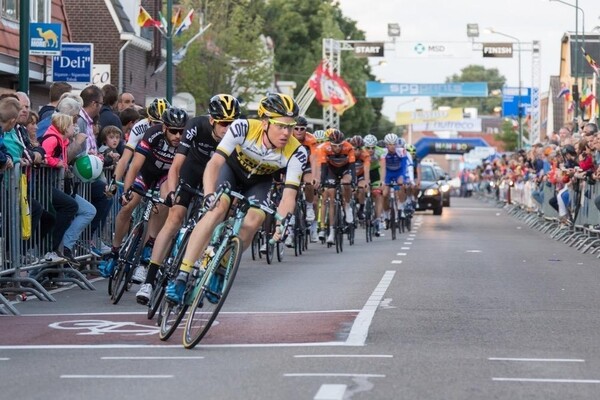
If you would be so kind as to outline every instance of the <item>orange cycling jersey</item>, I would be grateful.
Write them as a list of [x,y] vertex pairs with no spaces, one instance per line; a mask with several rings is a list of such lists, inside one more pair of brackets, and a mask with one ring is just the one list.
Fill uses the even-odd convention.
[[356,172],[357,177],[363,176],[365,170],[369,171],[370,169],[371,157],[368,151],[363,149],[356,149],[355,152],[357,160],[355,164]]
[[301,143],[306,149],[309,155],[316,154],[317,142],[315,137],[311,134],[307,132],[308,133],[305,133],[304,139]]
[[329,142],[324,143],[317,148],[318,156],[318,161],[320,165],[324,164],[328,164],[333,167],[342,167],[355,162],[356,160],[353,146],[347,141],[343,141],[341,151],[337,152],[337,153],[333,151],[332,144]]

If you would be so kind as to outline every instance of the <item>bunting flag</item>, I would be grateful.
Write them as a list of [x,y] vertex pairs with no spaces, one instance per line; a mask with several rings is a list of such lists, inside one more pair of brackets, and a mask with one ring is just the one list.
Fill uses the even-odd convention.
[[315,96],[320,105],[327,106],[331,105],[336,111],[340,115],[356,104],[356,100],[346,82],[338,75],[334,73],[330,73],[322,60],[313,73],[309,81],[309,85],[315,92]]
[[584,48],[583,47],[581,48],[585,58],[590,66],[594,71],[597,74],[595,75],[600,75],[600,65],[587,53],[586,52]]
[[582,108],[589,106],[595,98],[594,94],[592,92],[591,87],[587,86],[584,91],[580,100],[580,104]]
[[154,20],[146,10],[141,6],[140,5],[139,12],[137,19],[137,24],[141,27],[147,27],[145,28],[154,27],[160,27],[160,22],[156,20]]
[[175,31],[175,35],[179,35],[184,31],[188,29],[192,24],[193,18],[193,14],[194,10],[193,9],[189,11],[189,12],[176,29]]
[[163,12],[159,11],[159,18],[161,25],[162,28],[166,30],[168,28],[168,24],[166,19],[162,13]]
[[176,27],[180,25],[183,21],[182,10],[181,8],[178,8],[175,14],[172,18],[172,23],[174,27]]
[[561,89],[557,96],[557,98],[560,98],[564,96],[565,100],[567,102],[571,100],[571,94],[570,90],[566,84],[563,84]]

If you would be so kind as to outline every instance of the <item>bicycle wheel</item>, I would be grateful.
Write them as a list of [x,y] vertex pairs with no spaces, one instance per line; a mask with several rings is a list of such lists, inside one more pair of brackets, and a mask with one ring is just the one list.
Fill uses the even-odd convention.
[[133,266],[136,265],[142,250],[142,242],[145,235],[145,223],[140,223],[134,227],[130,234],[131,238],[123,249],[124,256],[122,260],[120,257],[112,284],[112,293],[111,300],[113,304],[117,304],[120,300],[123,294],[128,287],[129,282],[133,273]]
[[251,250],[252,260],[256,260],[259,257],[260,253],[260,231],[257,231],[253,237],[251,245]]
[[394,204],[390,205],[389,214],[390,212],[389,219],[389,227],[391,232],[392,240],[396,240],[397,224],[397,219]]
[[266,233],[265,237],[266,245],[266,258],[268,265],[272,264],[275,256],[275,252],[276,248],[274,243],[271,243],[271,241],[275,227],[275,222],[271,215],[267,215],[265,222],[265,227],[266,227],[265,231]]
[[168,340],[178,327],[189,306],[185,302],[178,304],[172,303],[163,297],[160,308],[160,328],[159,337],[162,342]]
[[409,216],[405,217],[405,226],[407,231],[409,232],[411,231],[412,221],[412,217],[407,217]]
[[[184,347],[190,349],[197,345],[209,330],[224,303],[233,283],[240,263],[242,252],[242,244],[239,237],[233,236],[229,240],[225,248],[211,260],[211,265],[208,270],[216,274],[222,262],[226,262],[226,269],[221,294],[211,291],[209,286],[211,280],[207,278],[203,281],[206,282],[197,290],[188,315],[185,326],[183,336],[183,343]],[[206,296],[209,293],[215,302],[210,301]]]
[[335,208],[335,220],[334,224],[335,228],[335,240],[336,252],[339,253],[343,252],[343,236],[344,231],[343,218],[342,208],[340,203],[336,201]]

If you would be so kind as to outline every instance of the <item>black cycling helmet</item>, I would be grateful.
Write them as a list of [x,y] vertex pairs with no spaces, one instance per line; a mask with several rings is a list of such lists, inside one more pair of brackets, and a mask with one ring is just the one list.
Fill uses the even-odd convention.
[[174,128],[183,129],[188,121],[188,116],[187,112],[183,109],[176,107],[171,107],[163,112],[161,120],[165,124],[167,128]]
[[240,105],[238,101],[234,96],[227,94],[218,94],[212,97],[211,97],[208,108],[208,112],[211,117],[217,121],[232,121],[235,119],[239,118],[241,113],[240,109]]
[[147,108],[147,112],[149,117],[154,120],[160,121],[165,110],[171,107],[170,103],[164,98],[155,98],[152,102]]
[[277,93],[270,93],[260,101],[258,112],[259,117],[266,117],[270,118],[283,117],[291,117],[295,118],[299,115],[299,110],[298,106],[290,96],[288,95]]
[[344,141],[345,137],[344,133],[339,130],[334,128],[331,128],[326,131],[326,136],[328,136],[330,142],[334,144],[340,144]]
[[306,118],[303,116],[298,116],[296,119],[296,126],[304,126],[304,127],[308,126],[308,122]]

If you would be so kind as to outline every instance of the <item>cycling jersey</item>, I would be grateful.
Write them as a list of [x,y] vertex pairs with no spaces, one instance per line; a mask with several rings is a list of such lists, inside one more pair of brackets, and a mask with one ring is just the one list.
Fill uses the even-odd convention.
[[307,151],[309,158],[312,154],[316,154],[317,142],[316,138],[310,133],[306,132],[304,138],[304,139],[301,143]]
[[138,153],[143,154],[146,158],[142,167],[142,169],[146,169],[150,172],[159,175],[166,174],[171,166],[174,156],[176,148],[169,143],[161,127],[157,126],[158,130],[153,127],[149,129],[142,139],[137,145],[135,151]]
[[405,149],[401,148],[396,148],[394,152],[389,152],[386,148],[384,154],[382,155],[381,160],[385,160],[385,183],[389,184],[398,180],[398,178],[402,177],[404,181],[409,181],[408,170],[410,162],[409,156]]
[[176,152],[185,155],[186,159],[205,167],[215,151],[217,147],[218,143],[213,136],[213,129],[208,116],[198,116],[188,121],[184,131],[184,136]]
[[356,161],[354,149],[352,145],[348,141],[343,141],[341,151],[337,152],[338,153],[334,152],[330,142],[324,143],[317,147],[318,159],[319,164],[328,164],[333,167],[337,168],[345,166]]
[[224,156],[229,166],[237,173],[246,177],[249,182],[255,180],[260,181],[281,170],[286,168],[285,187],[297,188],[300,184],[303,169],[308,159],[306,149],[292,135],[283,148],[268,148],[265,144],[266,139],[262,121],[253,119],[240,119],[234,121],[227,131],[224,137],[218,146],[216,152]]
[[364,176],[365,170],[369,171],[370,169],[371,157],[367,150],[357,149],[359,150],[355,150],[356,158],[355,166],[356,170],[356,176],[359,177]]
[[380,160],[385,153],[387,149],[379,147],[375,147],[373,150],[373,154],[371,156],[370,169],[373,170],[378,170],[380,166]]
[[126,146],[133,151],[135,150],[137,145],[144,136],[147,130],[151,127],[150,123],[148,119],[142,119],[132,126]]

